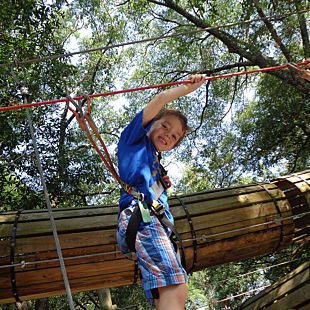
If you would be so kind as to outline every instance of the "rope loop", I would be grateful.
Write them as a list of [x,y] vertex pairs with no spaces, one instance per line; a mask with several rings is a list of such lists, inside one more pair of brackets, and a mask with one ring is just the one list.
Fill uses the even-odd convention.
[[[76,111],[69,106],[69,110],[74,114],[81,128],[85,133],[87,137],[93,146],[104,163],[118,183],[121,184],[120,178],[117,173],[108,151],[103,140],[100,135],[94,121],[91,116],[90,102],[91,102],[90,96],[84,93],[83,93],[81,98],[87,100],[87,112],[83,113],[83,105],[79,99],[78,103],[71,97],[67,90],[67,97],[71,103],[76,107]],[[101,152],[93,138],[88,127],[89,126],[93,133],[99,141],[104,151],[105,157]]]

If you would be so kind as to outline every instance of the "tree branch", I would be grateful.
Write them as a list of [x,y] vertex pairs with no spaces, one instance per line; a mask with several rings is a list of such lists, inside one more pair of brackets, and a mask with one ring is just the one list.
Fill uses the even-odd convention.
[[[243,43],[244,47],[240,46],[240,42],[235,38],[231,35],[221,30],[212,28],[206,31],[222,42],[227,47],[229,52],[237,54],[242,57],[250,61],[261,68],[271,67],[279,65],[271,58],[259,52],[255,45],[248,44],[245,42]],[[284,81],[307,95],[310,91],[310,86],[309,82],[288,70],[273,70],[266,73],[276,77]],[[173,10],[181,15],[198,27],[202,28],[206,28],[211,26],[211,25],[200,19],[194,16],[175,3],[173,0],[167,0],[163,3],[155,0],[148,0],[151,2],[163,6],[167,7]]]
[[190,133],[196,136],[197,134],[197,132],[201,127],[203,123],[204,115],[205,111],[208,106],[209,89],[210,84],[211,80],[208,80],[206,86],[206,101],[201,113],[200,120],[200,124]]
[[[298,14],[299,27],[301,34],[303,44],[304,56],[305,58],[309,58],[310,56],[310,47],[309,34],[307,28],[307,22],[305,18],[304,13],[302,14]],[[296,0],[294,1],[297,11],[299,10],[301,5],[301,1],[300,0]]]
[[282,40],[278,35],[271,22],[267,19],[266,20],[266,16],[263,11],[258,1],[257,0],[253,0],[253,3],[260,17],[263,18],[263,21],[270,33],[272,37],[281,50],[288,62],[291,62],[291,56],[289,52],[286,48],[282,42]]

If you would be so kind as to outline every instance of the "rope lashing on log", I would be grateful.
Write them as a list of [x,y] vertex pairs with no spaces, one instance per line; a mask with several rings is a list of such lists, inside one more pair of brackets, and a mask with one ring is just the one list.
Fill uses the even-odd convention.
[[190,274],[193,270],[194,269],[197,262],[197,238],[195,230],[193,226],[193,222],[190,214],[185,204],[181,199],[181,198],[176,195],[175,198],[179,201],[185,212],[191,232],[193,244],[193,252],[194,256],[193,257],[193,262],[191,268],[188,272]]
[[16,237],[17,227],[19,218],[21,213],[22,213],[23,209],[19,210],[18,210],[15,216],[14,222],[12,230],[11,240],[10,245],[10,275],[12,288],[13,294],[14,297],[16,302],[21,302],[21,301],[18,295],[17,290],[16,280],[15,273],[15,266],[14,262],[15,258],[15,253]]
[[[255,183],[258,185],[262,187],[268,194],[271,198],[273,202],[280,217],[281,219],[283,216],[281,210],[278,203],[276,199],[272,194],[270,190],[263,184],[259,183]],[[279,223],[281,223],[281,232],[279,242],[277,246],[274,251],[276,252],[280,247],[283,240],[284,235],[283,226],[283,221]],[[276,221],[277,219],[273,220]]]
[[[164,84],[160,84],[147,86],[135,88],[109,92],[97,94],[93,94],[88,96],[90,98],[94,98],[107,96],[138,91],[144,90],[164,87],[192,83],[189,81],[180,81],[174,82]],[[269,71],[290,68],[288,64],[286,65],[276,66],[257,69],[255,70],[239,72],[231,73],[220,75],[205,77],[206,81],[236,76],[244,75],[261,72],[267,72]],[[58,103],[66,102],[70,102],[70,98],[64,98],[62,99],[58,99],[49,101],[37,102],[27,104],[10,106],[4,107],[0,107],[0,112],[5,111],[20,109],[29,107],[33,107]],[[87,99],[84,95],[72,98],[74,100],[80,100]],[[296,64],[300,66],[310,63],[306,60],[305,62],[300,63]]]

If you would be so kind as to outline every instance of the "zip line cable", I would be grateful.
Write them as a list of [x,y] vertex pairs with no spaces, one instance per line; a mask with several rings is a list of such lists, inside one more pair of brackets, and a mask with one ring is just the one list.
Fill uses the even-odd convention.
[[[61,268],[61,270],[65,286],[69,304],[71,310],[75,310],[73,300],[69,283],[66,270],[64,263],[62,252],[59,240],[56,226],[54,218],[47,188],[38,150],[32,122],[32,118],[31,111],[26,107],[26,113],[30,131],[33,147],[34,149],[37,166],[40,176],[41,183],[43,190],[51,224],[54,238]],[[21,83],[19,87],[22,97],[23,103],[27,106],[27,98],[29,95],[27,86]],[[13,66],[11,72],[13,78],[18,85],[19,82],[13,71]],[[26,81],[26,72],[24,66],[23,68],[24,76],[24,84]]]
[[[109,92],[97,94],[88,95],[89,98],[94,98],[113,95],[118,94],[127,93],[144,90],[157,88],[192,83],[189,81],[178,81],[180,82],[175,82],[163,84],[153,85],[135,88]],[[214,76],[210,76],[205,78],[206,81],[211,80],[236,76],[249,74],[261,72],[266,72],[279,69],[289,68],[291,66],[288,64],[284,65],[272,67],[268,67],[249,71],[237,72]],[[49,101],[37,102],[21,105],[10,106],[4,107],[0,107],[0,112],[4,111],[20,109],[25,108],[52,104],[64,102],[70,102],[70,98],[65,98],[59,99]],[[79,100],[88,99],[85,95],[72,98],[74,100]],[[305,61],[297,64],[298,66],[305,65],[309,63],[309,61]]]
[[[67,295],[70,307],[71,310],[74,310],[74,306],[70,286],[68,280],[66,269],[64,263],[63,257],[59,240],[57,230],[52,211],[51,203],[48,194],[44,176],[42,167],[37,147],[36,140],[34,133],[32,123],[30,110],[26,108],[26,112],[29,125],[35,154],[37,160],[37,164],[41,179],[41,183],[43,188],[46,202],[47,205],[53,232],[60,264]],[[27,99],[24,99],[25,103],[27,103]]]
[[[298,14],[302,14],[310,11],[310,9],[304,9],[306,10],[297,11],[281,15],[274,15],[261,18],[257,18],[243,21],[235,22],[217,26],[212,26],[201,29],[178,33],[169,35],[165,35],[152,38],[145,39],[116,44],[103,47],[74,52],[55,55],[34,59],[24,61],[20,62],[21,65],[35,63],[44,62],[48,60],[54,60],[60,58],[70,57],[76,55],[106,50],[114,48],[127,46],[142,43],[160,40],[163,39],[192,34],[213,30],[230,27],[232,26],[252,23],[253,22],[268,20],[285,18],[290,16]],[[12,63],[0,64],[0,68],[5,67],[14,66],[15,64],[14,62]]]

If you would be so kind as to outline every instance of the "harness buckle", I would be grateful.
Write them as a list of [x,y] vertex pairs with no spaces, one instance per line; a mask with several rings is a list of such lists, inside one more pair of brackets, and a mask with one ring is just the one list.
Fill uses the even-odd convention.
[[153,202],[150,206],[151,209],[154,214],[160,216],[164,214],[166,208],[165,207],[163,204],[156,202],[158,201],[153,200]]
[[[137,195],[137,199],[142,202],[144,201],[144,197],[145,197],[144,193],[142,193],[139,191]],[[130,187],[130,193],[128,194],[131,194],[131,191],[132,187]]]
[[132,261],[136,261],[137,259],[137,254],[134,252],[129,252],[125,254],[124,254],[127,259]]

